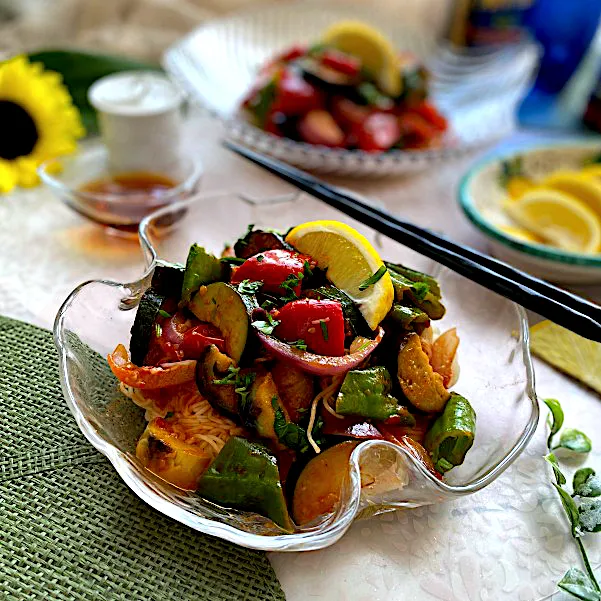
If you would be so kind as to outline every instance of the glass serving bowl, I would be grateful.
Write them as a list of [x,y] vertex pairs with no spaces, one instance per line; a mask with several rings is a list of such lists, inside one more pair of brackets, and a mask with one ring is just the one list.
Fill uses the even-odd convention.
[[[158,210],[140,224],[140,238],[149,268],[137,282],[90,281],[82,284],[67,297],[56,318],[54,332],[60,360],[60,375],[65,398],[83,434],[100,451],[107,456],[124,481],[137,495],[157,510],[197,530],[254,549],[274,551],[297,551],[324,548],[340,538],[356,517],[443,502],[476,492],[491,483],[518,457],[534,433],[539,415],[528,343],[527,317],[521,307],[377,234],[309,196],[302,195],[290,201],[254,203],[230,195],[202,196]],[[456,389],[469,398],[477,413],[476,439],[463,465],[450,471],[443,483],[435,478],[404,449],[383,441],[367,441],[358,446],[350,458],[350,477],[335,512],[318,525],[287,535],[267,519],[252,513],[219,507],[191,493],[182,492],[148,472],[135,457],[135,444],[145,425],[143,411],[119,392],[117,382],[106,364],[105,356],[120,343],[128,344],[135,309],[158,260],[185,261],[190,243],[197,242],[216,253],[244,232],[248,224],[282,229],[316,217],[345,221],[366,235],[385,258],[429,271],[439,279],[448,313],[436,326],[442,330],[456,325],[460,337],[459,360],[461,372]],[[166,220],[176,221],[175,230],[166,235],[161,225]]]
[[142,219],[159,208],[188,198],[197,192],[202,174],[201,163],[184,156],[178,164],[165,168],[160,174],[175,182],[176,186],[150,194],[146,193],[125,195],[84,191],[81,187],[92,181],[105,179],[119,174],[109,170],[107,149],[98,139],[82,146],[79,152],[73,156],[50,159],[39,167],[38,172],[43,182],[47,185],[71,208],[85,217],[107,228],[110,233],[126,236],[137,236],[138,227]]

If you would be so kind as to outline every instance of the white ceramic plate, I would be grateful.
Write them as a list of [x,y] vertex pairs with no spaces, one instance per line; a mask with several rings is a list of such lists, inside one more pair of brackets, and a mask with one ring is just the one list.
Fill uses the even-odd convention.
[[[306,169],[355,176],[398,174],[415,170],[461,154],[483,143],[508,134],[513,129],[516,106],[528,90],[538,58],[538,47],[529,44],[493,51],[478,51],[474,53],[458,53],[439,45],[428,32],[403,28],[396,15],[393,19],[369,6],[349,4],[338,5],[305,2],[267,6],[206,23],[169,49],[164,56],[164,67],[189,95],[227,123],[230,137],[253,148]],[[252,83],[260,66],[277,52],[296,42],[308,42],[318,39],[323,30],[333,23],[348,18],[360,19],[375,26],[391,39],[397,48],[413,52],[428,65],[432,73],[432,99],[449,120],[451,128],[441,149],[394,151],[378,154],[322,147],[276,137],[251,125],[237,114],[240,102]]]
[[507,192],[501,183],[502,163],[518,156],[522,157],[524,175],[537,181],[557,170],[578,170],[594,157],[601,153],[601,142],[574,142],[520,150],[501,156],[486,159],[472,168],[463,179],[459,189],[459,201],[465,214],[488,238],[495,256],[541,278],[560,283],[573,284],[601,284],[601,255],[585,255],[564,251],[544,245],[525,242],[514,238],[501,231],[500,227],[512,224],[501,205],[507,197]]

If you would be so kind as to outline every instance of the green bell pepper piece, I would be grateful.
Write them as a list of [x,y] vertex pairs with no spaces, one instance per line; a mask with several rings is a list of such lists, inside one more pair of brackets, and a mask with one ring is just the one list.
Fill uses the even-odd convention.
[[451,392],[451,395],[442,413],[436,420],[426,435],[424,442],[424,446],[431,456],[437,471],[443,473],[462,463],[474,440],[476,423],[476,415],[474,410],[466,399],[457,393]]
[[[398,302],[405,301],[410,303],[427,314],[429,318],[435,320],[440,319],[444,316],[446,309],[440,300],[440,296],[436,294],[427,281],[422,281],[414,282],[403,275],[393,270],[389,269],[395,295],[395,300]],[[439,290],[438,283],[435,290]]]
[[351,370],[346,375],[336,401],[336,412],[342,415],[351,416],[359,416],[379,421],[383,421],[393,416],[401,416],[401,425],[415,426],[415,419],[404,406],[400,405],[397,399],[390,394],[392,387],[392,377],[386,368],[382,366],[376,366],[363,370]]
[[294,526],[289,515],[279,475],[276,459],[264,446],[239,437],[231,437],[199,481],[198,494],[204,498],[215,503],[247,511],[253,511],[269,518],[285,530],[290,532],[294,530]]

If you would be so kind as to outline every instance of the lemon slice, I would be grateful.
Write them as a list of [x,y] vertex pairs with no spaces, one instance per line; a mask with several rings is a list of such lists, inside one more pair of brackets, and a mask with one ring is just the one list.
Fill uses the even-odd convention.
[[300,252],[310,255],[322,269],[327,269],[327,278],[357,303],[362,314],[371,329],[374,331],[390,310],[393,302],[394,292],[390,276],[387,271],[373,284],[362,290],[358,287],[385,265],[378,253],[364,236],[351,227],[341,222],[323,220],[304,223],[291,230],[285,239]]
[[535,185],[533,181],[523,176],[512,176],[508,181],[506,185],[507,192],[512,199],[516,199],[518,198],[535,187]]
[[519,240],[528,242],[537,243],[545,243],[540,237],[533,233],[527,230],[520,227],[509,225],[499,227],[499,229],[508,235]]
[[362,22],[349,20],[337,23],[328,28],[322,35],[322,42],[327,45],[331,45],[343,52],[355,56],[361,60],[364,68],[374,75],[379,86],[384,93],[396,98],[402,92],[402,85],[401,72],[398,65],[398,57],[392,44],[382,33]]
[[581,173],[587,176],[596,178],[601,179],[601,163],[594,163],[585,166],[582,168]]
[[541,181],[541,186],[559,191],[573,196],[587,205],[601,218],[601,182],[596,181],[596,179],[579,172],[563,171],[557,171]]
[[506,209],[510,217],[521,226],[539,236],[555,246],[565,250],[583,253],[595,253],[599,251],[601,244],[601,222],[595,213],[584,203],[569,195],[552,189],[536,188],[514,201],[507,204]]
[[584,338],[568,330],[549,321],[544,321],[530,327],[530,344],[532,353],[556,368],[579,380],[601,394],[601,371],[599,367],[601,363],[601,344]]

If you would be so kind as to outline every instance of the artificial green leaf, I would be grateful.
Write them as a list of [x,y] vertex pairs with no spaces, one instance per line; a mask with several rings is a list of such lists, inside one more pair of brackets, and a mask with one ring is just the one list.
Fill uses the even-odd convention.
[[549,453],[545,458],[552,466],[557,484],[561,486],[566,483],[566,479],[564,475],[561,471],[557,459],[553,453]]
[[33,53],[29,55],[30,61],[42,63],[45,68],[60,73],[76,107],[79,109],[83,122],[88,134],[94,134],[99,130],[95,111],[88,101],[87,94],[90,87],[96,80],[116,72],[135,70],[151,70],[160,71],[160,66],[138,61],[134,59],[79,51],[50,50]]
[[558,444],[553,449],[562,448],[567,449],[577,453],[585,454],[591,451],[592,447],[591,440],[581,431],[574,429],[565,429],[562,433]]
[[550,428],[550,433],[547,442],[548,448],[551,448],[552,437],[561,429],[564,421],[564,413],[558,400],[549,398],[543,401],[547,406],[551,412],[548,420]]
[[557,490],[567,516],[570,522],[572,534],[576,538],[580,533],[578,527],[580,522],[578,508],[571,496],[560,486],[554,483],[552,484]]
[[588,532],[597,532],[601,531],[601,499],[597,498],[584,498],[578,508],[579,514],[579,522],[581,530]]
[[581,468],[574,474],[573,485],[574,494],[583,497],[594,497],[601,496],[601,479],[592,468]]
[[562,589],[582,601],[601,601],[601,594],[587,574],[577,568],[571,568],[557,585]]

